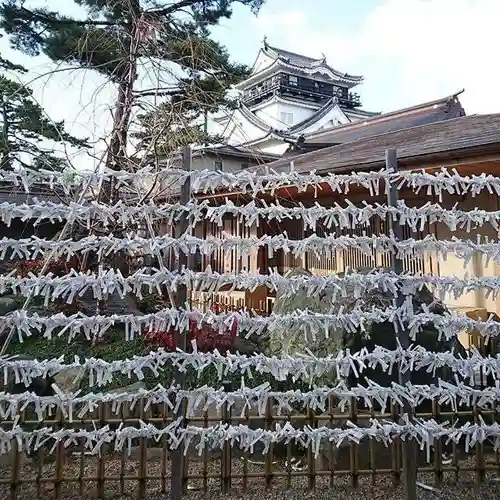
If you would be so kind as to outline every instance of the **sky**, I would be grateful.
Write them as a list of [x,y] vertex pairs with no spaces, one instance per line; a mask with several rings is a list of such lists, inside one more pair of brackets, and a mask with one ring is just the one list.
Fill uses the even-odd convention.
[[[266,35],[269,44],[314,57],[326,56],[329,64],[340,71],[364,75],[364,83],[356,89],[360,93],[364,109],[385,112],[443,97],[465,89],[460,99],[468,114],[500,112],[500,68],[495,59],[498,42],[498,23],[500,19],[500,0],[267,0],[258,17],[240,5],[235,6],[233,18],[224,21],[214,31],[214,37],[226,46],[235,61],[252,64]],[[4,37],[0,42],[2,55],[25,64],[31,71],[23,80],[31,83],[36,97],[52,119],[66,121],[70,132],[84,137],[99,137],[110,127],[114,90],[96,75],[85,71],[61,72],[49,77],[41,76],[55,67],[42,57],[33,59],[8,50],[8,42]],[[78,15],[67,0],[29,0],[29,5],[45,5]],[[89,166],[89,159],[80,155],[75,157],[75,165]],[[94,149],[94,163],[103,149],[102,140]]]

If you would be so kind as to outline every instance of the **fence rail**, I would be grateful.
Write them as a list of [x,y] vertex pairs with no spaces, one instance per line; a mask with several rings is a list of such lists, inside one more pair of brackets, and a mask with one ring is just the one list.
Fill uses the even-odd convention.
[[[389,477],[393,485],[400,485],[402,472],[401,442],[394,442],[389,448],[372,440],[365,440],[359,444],[352,443],[340,449],[331,444],[324,447],[317,458],[311,450],[291,445],[275,446],[262,460],[262,450],[257,450],[253,455],[228,446],[221,449],[206,451],[199,457],[192,447],[183,462],[182,479],[185,491],[196,489],[206,491],[216,485],[224,492],[231,488],[245,490],[254,484],[265,482],[267,487],[290,487],[297,482],[307,489],[330,487],[347,483],[356,488],[364,477],[374,486],[380,477]],[[100,498],[112,494],[135,494],[139,499],[155,493],[169,492],[170,472],[170,454],[167,440],[154,441],[147,439],[136,439],[131,444],[131,456],[127,449],[120,453],[105,449],[101,456],[91,456],[74,445],[67,448],[59,444],[53,456],[45,448],[29,457],[13,449],[9,456],[11,463],[7,464],[5,454],[1,465],[0,492],[4,498],[30,494],[34,498],[44,498],[49,494],[55,498],[61,498],[76,486],[81,496],[87,496],[92,489]],[[194,416],[187,416],[188,425],[209,426],[223,421],[228,423],[271,428],[289,421],[297,427],[301,425],[338,427],[348,420],[362,426],[374,418],[393,420],[399,419],[400,408],[394,404],[385,412],[360,409],[354,398],[344,411],[339,411],[338,402],[331,398],[326,413],[318,414],[310,411],[303,414],[277,414],[276,408],[266,407],[265,417],[245,411],[243,417],[225,404],[219,411],[200,411]],[[437,486],[447,478],[458,482],[462,478],[469,480],[472,472],[478,482],[483,481],[489,473],[495,476],[500,473],[500,456],[488,446],[478,445],[467,455],[462,446],[454,444],[446,447],[444,442],[435,442],[436,450],[428,458],[424,450],[418,456],[418,471]],[[43,425],[49,425],[58,428],[93,428],[97,423],[115,428],[121,425],[138,425],[142,422],[162,427],[173,422],[172,411],[165,405],[155,405],[147,409],[140,402],[139,407],[122,409],[116,416],[110,406],[104,404],[83,419],[71,422],[57,414],[43,421]],[[451,418],[468,418],[470,413],[466,411],[441,411],[440,405],[433,403],[431,412],[416,414],[420,418],[431,418],[442,421]],[[498,420],[497,410],[478,407],[475,412],[486,420],[493,422]],[[34,427],[41,424],[39,420],[30,420],[22,414],[23,426]],[[4,420],[1,427],[7,429],[15,422]],[[449,456],[442,455],[443,448],[449,448]]]

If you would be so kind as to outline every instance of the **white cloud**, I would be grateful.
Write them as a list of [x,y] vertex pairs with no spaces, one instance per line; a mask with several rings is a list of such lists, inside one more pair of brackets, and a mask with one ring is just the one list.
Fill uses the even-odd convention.
[[[337,33],[318,31],[308,18],[306,10],[297,10],[280,15],[267,13],[264,23],[258,20],[257,27],[271,34],[274,42],[305,54],[318,55],[318,51],[326,53],[329,63],[341,70],[366,75],[362,91],[371,108],[392,109],[444,96],[465,88],[466,92],[461,99],[468,113],[500,112],[500,94],[497,89],[500,81],[500,68],[495,59],[500,8],[499,0],[384,0],[367,15],[359,29],[347,35]],[[301,31],[291,30],[286,24],[288,19],[292,23],[301,22]],[[276,20],[275,25],[270,24],[272,19]]]

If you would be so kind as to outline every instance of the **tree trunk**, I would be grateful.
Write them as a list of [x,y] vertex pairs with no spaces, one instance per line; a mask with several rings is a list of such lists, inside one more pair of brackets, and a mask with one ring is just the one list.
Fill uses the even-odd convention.
[[7,106],[5,100],[5,98],[2,94],[2,109],[3,119],[2,134],[4,142],[4,150],[2,156],[0,160],[0,164],[1,168],[6,170],[11,169],[10,147],[9,140],[9,128],[8,113]]
[[[130,39],[128,54],[121,66],[118,70],[119,74],[118,93],[115,106],[115,111],[113,119],[113,125],[106,162],[106,167],[110,169],[118,171],[127,169],[127,144],[133,101],[134,84],[137,77],[137,65],[138,49],[140,42],[140,32],[138,25],[141,13],[139,3],[133,0],[130,3],[131,14],[128,22],[129,41]],[[114,178],[110,182],[105,183],[101,192],[102,202],[113,203],[115,197]]]

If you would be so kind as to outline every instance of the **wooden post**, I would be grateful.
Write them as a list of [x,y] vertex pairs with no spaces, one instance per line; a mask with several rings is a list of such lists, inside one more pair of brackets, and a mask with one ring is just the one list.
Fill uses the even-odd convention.
[[[231,465],[232,461],[231,446],[228,440],[223,445],[221,461],[221,489],[223,494],[229,493],[231,486]],[[225,403],[222,408],[222,420],[224,424],[231,425],[231,409],[229,404]],[[228,393],[232,391],[232,380],[223,380],[222,382],[225,392]]]
[[[416,500],[417,496],[416,490],[417,476],[417,462],[415,442],[412,439],[402,442],[402,456],[403,482],[407,500]],[[397,151],[389,148],[386,152],[386,170],[398,171]],[[401,274],[404,270],[403,260],[395,255],[391,254],[391,269],[397,274]],[[388,224],[394,235],[397,240],[402,240],[403,237],[402,228],[399,222],[394,223],[391,216],[389,218]],[[410,345],[409,333],[407,329],[400,329],[398,336],[399,341],[403,349],[408,349]],[[397,206],[398,198],[398,188],[395,186],[391,186],[389,191],[388,202],[389,206]],[[403,373],[399,372],[399,383],[404,386],[410,379],[410,372]],[[410,420],[414,412],[410,404],[406,402],[403,406],[403,413],[408,415]],[[399,293],[397,299],[397,306],[399,307],[403,305],[405,299],[403,294]]]
[[[170,457],[171,459],[171,500],[181,500],[184,490],[184,459],[182,447],[171,451]],[[176,308],[185,308],[188,298],[188,291],[185,285],[179,286],[175,296]],[[185,181],[181,189],[180,202],[183,206],[191,200],[191,183],[189,175]],[[182,156],[182,165],[183,169],[190,173],[192,164],[192,149],[190,145],[183,149]],[[176,330],[174,339],[176,346],[184,352],[187,348],[187,331]],[[179,218],[176,234],[178,238],[187,231],[189,226],[188,215],[184,215]],[[178,258],[177,267],[179,272],[188,267],[188,262],[189,256],[181,251]],[[175,377],[175,383],[184,388],[184,374],[176,370]],[[184,405],[181,405],[178,412],[173,415],[174,421],[180,417],[184,418]]]

